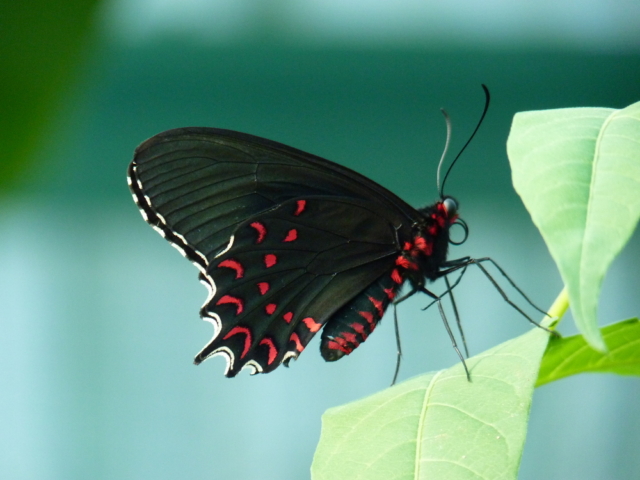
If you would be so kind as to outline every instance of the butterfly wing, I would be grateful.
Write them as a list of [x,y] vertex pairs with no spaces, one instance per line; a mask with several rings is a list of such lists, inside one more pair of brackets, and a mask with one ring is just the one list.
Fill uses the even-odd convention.
[[[290,357],[295,357],[333,313],[391,267],[402,237],[407,239],[420,214],[388,190],[355,172],[323,159],[275,142],[231,131],[203,128],[184,128],[161,133],[140,145],[129,168],[129,186],[145,220],[200,269],[202,282],[212,290],[200,313],[217,326],[214,338],[196,358],[196,364],[215,353],[225,353],[230,360],[227,375],[235,375],[243,365],[253,366],[255,371],[269,371]],[[285,325],[270,322],[269,318],[281,318],[290,311],[293,315]],[[300,241],[285,241],[293,229]],[[270,293],[261,294],[263,286],[268,283]],[[267,267],[275,256],[277,264]],[[266,268],[263,272],[253,270],[259,266]],[[242,277],[234,279],[242,271]]]

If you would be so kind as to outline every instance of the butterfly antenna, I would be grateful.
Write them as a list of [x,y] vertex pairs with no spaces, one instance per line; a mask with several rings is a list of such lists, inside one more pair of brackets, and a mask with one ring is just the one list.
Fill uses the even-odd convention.
[[[490,102],[490,94],[488,89],[485,84],[481,84],[485,94],[485,104],[483,112],[473,132],[467,141],[453,161],[449,167],[445,175],[441,187],[438,182],[439,187],[439,193],[441,198],[443,198],[444,192],[444,186],[446,182],[448,176],[450,172],[460,156],[465,150],[475,135],[483,121],[488,110]],[[440,165],[438,168],[438,180],[439,182],[439,175]]]
[[446,124],[447,129],[447,133],[445,146],[438,165],[437,172],[437,187],[440,198],[443,198],[442,190],[440,180],[441,169],[449,147],[450,143],[452,129],[450,117],[444,109],[441,109],[441,111],[444,116]]

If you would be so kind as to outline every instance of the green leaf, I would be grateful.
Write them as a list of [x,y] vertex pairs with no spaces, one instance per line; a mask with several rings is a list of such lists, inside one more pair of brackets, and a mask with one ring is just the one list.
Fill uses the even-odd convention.
[[551,338],[543,358],[536,386],[540,386],[568,376],[586,372],[615,373],[622,375],[640,375],[640,322],[635,318],[607,326],[602,329],[602,335],[609,349],[608,353],[604,354],[589,347],[583,336],[579,335],[562,338]]
[[0,192],[19,179],[20,175],[33,159],[32,155],[37,148],[42,131],[52,119],[52,114],[61,104],[60,97],[70,91],[70,83],[74,82],[77,66],[86,55],[88,45],[94,42],[90,36],[99,0],[29,0],[25,1],[5,1],[0,3],[0,148],[2,154],[0,161]]
[[569,293],[571,308],[578,327],[592,346],[602,351],[606,349],[597,324],[597,304],[604,276],[612,261],[629,239],[640,216],[640,102],[621,110],[602,108],[580,108],[518,113],[514,118],[507,146],[515,187],[545,240]]
[[526,434],[531,398],[541,358],[549,335],[539,328],[527,333],[468,360],[473,382],[468,382],[461,364],[446,370],[419,376],[364,399],[328,410],[324,415],[321,437],[312,465],[313,480],[400,479],[516,479]]

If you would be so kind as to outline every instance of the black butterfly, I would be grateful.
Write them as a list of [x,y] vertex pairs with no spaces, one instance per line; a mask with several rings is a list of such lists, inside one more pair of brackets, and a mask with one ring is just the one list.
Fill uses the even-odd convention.
[[418,291],[439,298],[424,288],[426,283],[477,260],[467,258],[446,262],[450,226],[459,221],[456,200],[444,195],[434,204],[417,210],[377,183],[345,167],[279,143],[233,131],[208,128],[181,128],[160,133],[138,146],[128,171],[129,186],[145,220],[200,270],[200,280],[210,291],[199,315],[214,324],[215,332],[211,342],[195,357],[196,365],[219,352],[229,360],[225,375],[232,378],[245,366],[252,367],[254,373],[267,373],[300,354],[313,336],[322,329],[321,354],[326,361],[335,361],[357,348],[373,331],[406,280],[413,287],[409,295]]

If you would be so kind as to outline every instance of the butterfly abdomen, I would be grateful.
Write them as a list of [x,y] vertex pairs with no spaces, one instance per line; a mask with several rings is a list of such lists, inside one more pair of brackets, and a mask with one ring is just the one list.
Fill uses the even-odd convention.
[[391,274],[386,274],[373,283],[338,311],[329,321],[323,329],[321,347],[321,354],[326,361],[335,361],[349,354],[363,342],[373,331],[383,316],[385,311],[404,281],[395,267]]

